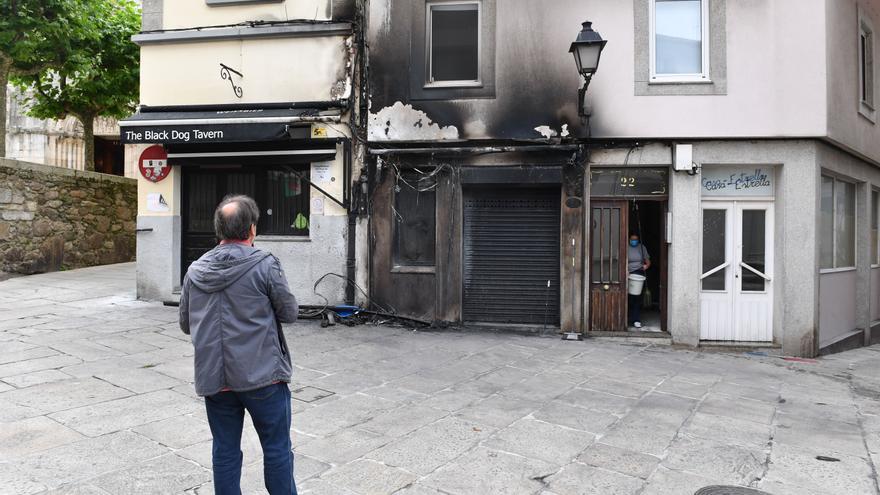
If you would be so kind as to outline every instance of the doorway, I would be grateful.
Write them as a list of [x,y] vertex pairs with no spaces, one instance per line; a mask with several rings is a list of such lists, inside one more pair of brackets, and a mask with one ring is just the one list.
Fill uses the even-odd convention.
[[[589,278],[590,330],[596,332],[613,332],[642,331],[657,332],[666,331],[666,306],[667,248],[665,240],[666,222],[666,199],[592,199],[590,211],[591,227],[590,231]],[[646,273],[646,282],[641,295],[642,310],[641,318],[642,328],[631,327],[628,320],[629,306],[627,271],[629,236],[633,233],[638,234],[652,262]]]
[[701,290],[700,297],[700,316],[701,340],[721,341],[771,342],[773,338],[773,218],[773,202],[729,201],[704,201],[702,205],[703,230]]

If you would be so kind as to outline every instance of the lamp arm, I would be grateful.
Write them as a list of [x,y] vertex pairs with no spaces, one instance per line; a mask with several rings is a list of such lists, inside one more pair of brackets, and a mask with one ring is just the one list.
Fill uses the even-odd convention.
[[582,86],[578,92],[578,115],[585,118],[588,117],[584,109],[585,101],[585,97],[587,89],[591,81],[591,76],[584,76],[584,82]]

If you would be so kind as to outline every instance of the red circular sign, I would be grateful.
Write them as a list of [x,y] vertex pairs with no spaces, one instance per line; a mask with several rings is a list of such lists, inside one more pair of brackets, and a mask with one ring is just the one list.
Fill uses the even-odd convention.
[[168,164],[168,158],[167,153],[161,145],[153,145],[143,151],[139,159],[139,169],[142,176],[146,179],[153,182],[159,182],[169,175],[171,168]]

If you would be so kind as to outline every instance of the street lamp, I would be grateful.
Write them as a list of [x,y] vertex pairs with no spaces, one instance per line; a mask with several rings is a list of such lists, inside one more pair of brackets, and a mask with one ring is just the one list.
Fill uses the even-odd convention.
[[592,77],[597,70],[601,54],[607,42],[603,40],[600,34],[592,29],[592,22],[587,21],[582,24],[582,29],[575,40],[571,45],[569,52],[574,56],[578,71],[584,78],[585,82],[579,92],[579,115],[585,118],[584,105],[584,100],[586,91]]

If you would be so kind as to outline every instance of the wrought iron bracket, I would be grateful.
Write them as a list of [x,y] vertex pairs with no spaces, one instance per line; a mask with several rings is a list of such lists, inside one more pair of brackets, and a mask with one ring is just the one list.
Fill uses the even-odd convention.
[[243,78],[243,74],[237,71],[222,63],[220,63],[221,70],[220,71],[221,78],[224,80],[229,80],[234,93],[238,98],[243,98],[243,90],[241,86],[236,85],[232,78],[232,74],[236,74],[241,78]]

